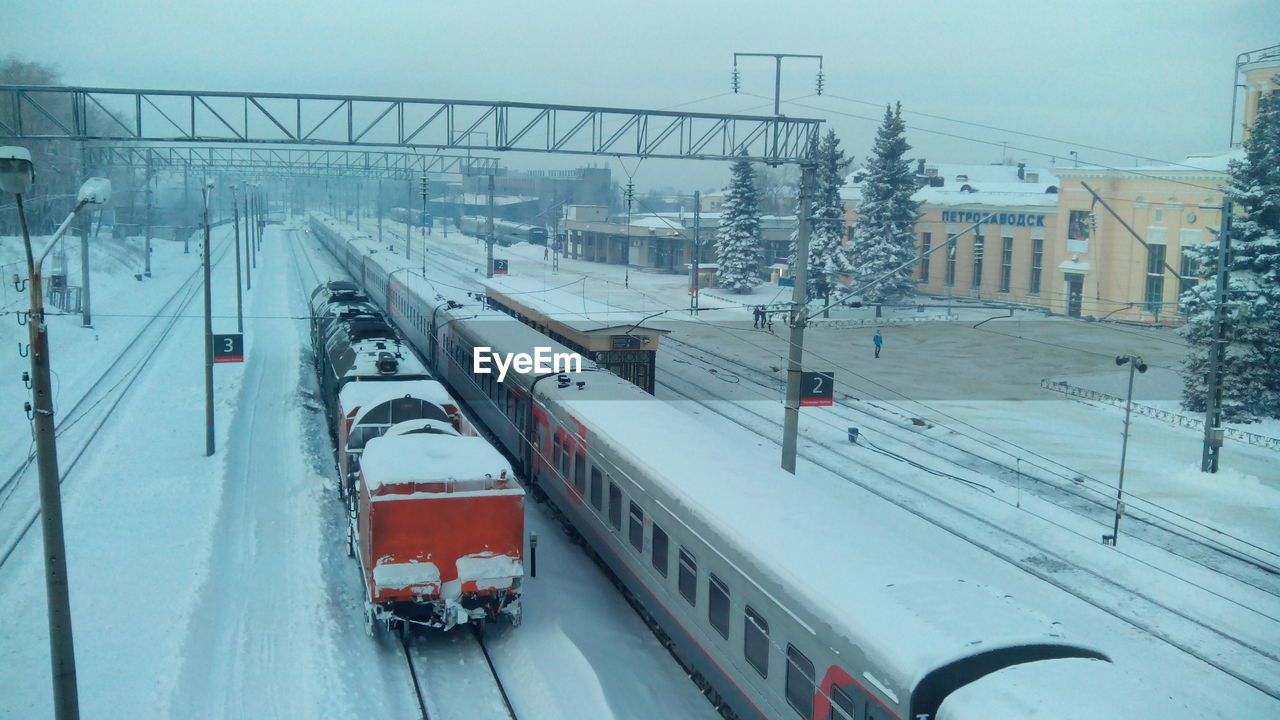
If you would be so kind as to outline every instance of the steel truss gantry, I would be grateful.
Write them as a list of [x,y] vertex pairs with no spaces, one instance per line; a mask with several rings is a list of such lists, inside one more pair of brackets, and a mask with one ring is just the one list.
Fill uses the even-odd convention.
[[271,148],[183,145],[154,146],[134,144],[104,145],[87,144],[84,148],[84,164],[91,168],[114,167],[147,167],[153,170],[202,170],[236,172],[259,175],[302,177],[329,177],[340,176],[379,179],[416,181],[429,174],[489,175],[498,172],[497,158],[456,155],[431,155],[406,152],[385,152],[304,148]]
[[818,136],[820,120],[769,116],[752,116],[523,103],[304,94],[179,91],[102,88],[0,85],[0,138],[32,139],[389,146],[427,149],[541,152],[651,158],[758,161],[773,164],[806,162]]

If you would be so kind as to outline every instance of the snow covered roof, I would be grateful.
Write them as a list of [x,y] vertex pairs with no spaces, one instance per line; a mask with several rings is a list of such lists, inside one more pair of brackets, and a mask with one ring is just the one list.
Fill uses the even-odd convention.
[[[502,476],[513,477],[510,465],[500,453],[482,438],[474,436],[454,436],[438,434],[407,434],[390,436],[386,435],[369,440],[361,457],[361,472],[372,495],[387,486],[422,485],[438,484],[443,481],[449,482],[448,491],[455,489],[464,491],[486,489]],[[465,481],[479,481],[479,487],[469,487]]]
[[348,413],[355,408],[367,409],[397,398],[413,397],[428,401],[443,408],[447,404],[455,404],[441,383],[433,380],[411,380],[391,382],[369,381],[347,383],[339,393],[339,406]]
[[[573,329],[583,333],[591,333],[618,327],[626,328],[642,323],[650,313],[619,309],[614,306],[585,298],[576,284],[567,288],[547,287],[544,279],[509,276],[485,279],[484,285],[503,295],[511,295],[512,299]],[[659,331],[652,328],[636,327],[635,334],[652,334]]]
[[1130,168],[1101,168],[1097,166],[1082,165],[1081,167],[1055,167],[1054,171],[1065,177],[1073,177],[1079,175],[1095,175],[1101,171],[1121,175],[1134,171],[1149,174],[1227,173],[1229,161],[1244,159],[1244,151],[1241,147],[1224,151],[1190,154],[1181,162],[1143,165]]
[[[1056,192],[1060,180],[1053,170],[1035,167],[1022,167],[1023,177],[1019,177],[1019,169],[1017,165],[986,164],[925,163],[925,171],[941,179],[942,186],[925,185],[913,194],[914,200],[933,206],[981,205],[999,207],[1056,207],[1058,200]],[[856,180],[861,171],[849,174],[841,195],[848,209],[861,199],[861,186]],[[1028,182],[1028,177],[1035,178],[1035,182]]]

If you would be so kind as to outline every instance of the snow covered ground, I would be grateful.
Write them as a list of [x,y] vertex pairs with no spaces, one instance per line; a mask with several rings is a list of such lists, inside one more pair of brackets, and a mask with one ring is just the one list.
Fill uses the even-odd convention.
[[[88,440],[69,428],[60,438],[66,535],[82,717],[116,718],[207,717],[416,717],[417,706],[403,655],[397,644],[365,635],[358,565],[347,556],[340,507],[334,492],[333,461],[307,354],[305,296],[293,251],[299,235],[271,225],[245,302],[246,364],[215,366],[217,453],[204,456],[203,327],[199,292],[191,304],[164,312],[179,316],[169,337],[146,336],[158,349],[77,462],[70,462]],[[522,718],[561,718],[586,708],[593,718],[712,717],[714,711],[593,565],[535,510],[529,528],[540,532],[540,577],[529,580],[523,627],[494,633],[489,644]],[[198,268],[199,254],[183,255],[181,243],[153,242],[153,278],[137,282],[138,242],[110,241],[104,236],[93,249],[94,329],[81,329],[79,315],[50,318],[58,410],[70,407],[178,285]],[[0,550],[13,549],[0,571],[0,719],[49,716],[52,704],[39,525],[22,531],[36,509],[34,466],[0,492]],[[13,431],[4,437],[5,478],[27,457],[31,443],[21,406],[26,390],[17,379],[27,362],[10,351],[0,368],[3,418]],[[234,261],[229,253],[215,266],[214,332],[235,332]],[[440,683],[431,691],[453,695],[454,707],[466,707],[465,683],[447,673],[449,644],[438,641]],[[20,240],[1,238],[0,262],[5,272],[22,258]],[[12,349],[27,328],[0,322],[0,341]],[[9,289],[0,299],[7,314],[24,307],[28,299]],[[230,234],[230,227],[214,229],[215,258]],[[113,376],[108,387],[125,387]]]
[[[418,712],[399,648],[364,634],[358,569],[346,555],[338,501],[333,497],[332,460],[305,348],[304,283],[291,253],[302,235],[271,226],[245,307],[246,364],[216,366],[218,453],[204,458],[202,327],[198,294],[162,343],[157,330],[139,343],[158,343],[157,353],[74,466],[69,461],[86,440],[69,429],[60,446],[81,701],[84,717],[413,717]],[[874,405],[887,416],[925,418],[934,433],[1012,442],[1100,480],[1112,481],[1118,467],[1122,411],[1069,400],[1039,388],[1042,376],[1120,395],[1127,376],[1112,360],[1115,354],[1139,351],[1153,368],[1135,384],[1135,397],[1158,404],[1176,399],[1177,337],[1165,331],[1025,316],[971,325],[996,313],[956,307],[894,312],[908,321],[884,324],[885,357],[871,358],[870,326],[812,328],[807,362],[835,368],[842,403]],[[539,577],[527,580],[524,625],[492,632],[488,643],[521,717],[712,717],[714,712],[593,565],[530,503],[529,530],[539,532]],[[1198,473],[1199,433],[1136,417],[1130,440],[1125,490],[1164,503],[1272,552],[1280,552],[1280,477],[1276,453],[1228,441],[1217,476]],[[787,298],[775,288],[746,296],[703,295],[701,319],[688,321],[684,277],[632,271],[624,288],[624,268],[564,259],[555,273],[540,247],[498,248],[519,281],[571,289],[583,298],[644,313],[682,339],[770,373],[786,354],[779,336],[751,328],[749,305]],[[79,316],[50,319],[59,409],[78,398],[197,264],[198,254],[183,255],[181,243],[155,242],[154,278],[139,283],[137,241],[95,243],[95,328],[81,330]],[[45,716],[51,707],[39,529],[22,534],[36,498],[34,467],[0,493],[0,552],[14,550],[0,568],[0,717]],[[1149,651],[1175,684],[1209,673],[1189,698],[1250,717],[1271,717],[1276,706],[1193,660],[1168,660],[1173,651],[1137,638],[1125,653],[1136,663]],[[7,468],[17,468],[30,449],[19,374],[28,362],[10,351],[0,365],[0,417],[15,431],[0,439]],[[459,287],[480,276],[484,247],[471,238],[435,231],[427,244],[449,252],[447,260],[428,255],[433,266],[447,267]],[[420,639],[444,688],[464,688],[472,665],[457,639]],[[216,266],[215,332],[235,331],[233,266],[229,254]],[[806,410],[801,423],[806,446],[843,443],[844,419]],[[779,396],[746,377],[721,383],[767,413],[781,415]],[[0,238],[0,270],[7,276],[21,257],[20,242]],[[704,369],[672,362],[668,355],[658,371],[708,383]],[[26,327],[0,322],[0,343],[25,342]],[[9,284],[0,296],[5,313],[26,307]],[[839,319],[874,321],[873,311],[840,309]],[[230,232],[215,229],[215,251]],[[1277,436],[1273,425],[1252,431]],[[950,315],[952,322],[917,322]]]

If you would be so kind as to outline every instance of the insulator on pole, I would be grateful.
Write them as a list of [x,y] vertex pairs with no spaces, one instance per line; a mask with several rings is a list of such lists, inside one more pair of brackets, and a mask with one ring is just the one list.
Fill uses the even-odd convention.
[[824,74],[820,69],[816,77],[816,95],[822,95],[823,90],[824,86]]
[[740,88],[740,78],[739,71],[736,64],[732,71],[731,85],[734,93],[738,93]]

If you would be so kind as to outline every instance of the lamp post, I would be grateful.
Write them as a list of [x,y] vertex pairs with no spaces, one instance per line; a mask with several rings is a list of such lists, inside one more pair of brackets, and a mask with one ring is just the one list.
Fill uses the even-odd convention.
[[1123,501],[1123,487],[1131,414],[1132,399],[1135,370],[1139,373],[1146,373],[1147,367],[1140,356],[1130,354],[1116,357],[1115,361],[1118,366],[1129,365],[1129,372],[1120,468],[1114,517],[1113,532],[1110,536],[1104,535],[1103,540],[1104,544],[1116,545],[1118,537],[1118,527],[1124,510]]
[[34,407],[27,405],[32,414],[39,476],[52,677],[56,718],[78,719],[78,697],[58,469],[48,337],[43,308],[41,266],[49,251],[65,233],[78,211],[88,205],[103,205],[110,199],[111,183],[103,178],[90,178],[80,188],[76,205],[56,231],[50,243],[37,259],[33,252],[23,204],[23,195],[30,190],[34,180],[34,170],[29,151],[20,147],[0,147],[0,189],[15,193],[28,269],[28,287],[31,305],[29,324]]

